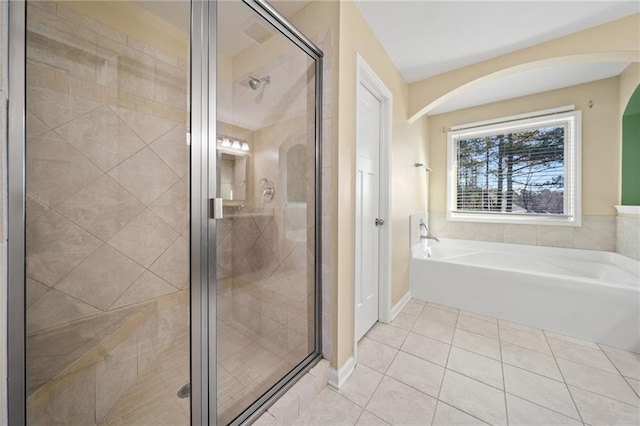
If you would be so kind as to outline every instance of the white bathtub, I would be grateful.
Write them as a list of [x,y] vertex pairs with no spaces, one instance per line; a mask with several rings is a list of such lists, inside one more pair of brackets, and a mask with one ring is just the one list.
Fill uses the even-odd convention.
[[410,287],[413,297],[495,317],[506,320],[628,350],[640,351],[640,263],[615,253],[598,251],[554,248],[450,239],[444,239],[437,243],[423,241],[412,248]]

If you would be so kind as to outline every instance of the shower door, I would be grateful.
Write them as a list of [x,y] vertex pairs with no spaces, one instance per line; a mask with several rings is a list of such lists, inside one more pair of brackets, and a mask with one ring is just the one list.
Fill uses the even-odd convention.
[[[262,1],[28,1],[11,2],[9,189],[9,421],[13,424],[45,425],[172,424],[239,424],[252,419],[320,358],[319,248],[321,51],[287,23],[287,18]],[[305,2],[276,2],[292,17]]]
[[[217,341],[217,424],[239,423],[245,419],[292,376],[316,358],[319,352],[318,266],[316,245],[318,233],[318,155],[319,72],[321,59],[318,50],[300,37],[274,9],[260,2],[225,1],[217,3],[216,92],[216,135],[215,195],[222,207],[221,217],[216,219]],[[282,10],[292,17],[297,11],[289,6]]]
[[25,320],[26,420],[29,425],[164,424],[183,425],[190,424],[189,257],[189,190],[191,178],[187,132],[190,124],[189,100],[190,2],[27,1],[21,4],[25,14],[26,135],[24,144],[26,181],[25,266]]

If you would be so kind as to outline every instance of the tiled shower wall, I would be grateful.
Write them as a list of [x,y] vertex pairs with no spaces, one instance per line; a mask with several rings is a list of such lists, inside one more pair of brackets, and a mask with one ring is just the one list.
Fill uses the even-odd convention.
[[[73,421],[99,422],[119,396],[162,348],[188,336],[188,186],[188,148],[186,144],[187,64],[182,60],[85,17],[57,2],[28,3],[27,180],[27,290],[28,378],[32,402],[30,412],[33,424],[50,419],[66,420],[64,408],[83,411],[85,418]],[[76,382],[65,391],[63,387],[52,393],[45,387],[61,373],[71,374]],[[86,360],[96,347],[102,347],[93,363]],[[67,404],[52,403],[57,397],[72,401]]]

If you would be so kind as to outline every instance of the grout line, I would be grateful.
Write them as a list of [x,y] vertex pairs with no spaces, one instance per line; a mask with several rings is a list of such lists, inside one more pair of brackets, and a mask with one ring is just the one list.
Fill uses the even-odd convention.
[[436,406],[434,410],[434,414],[431,420],[431,424],[432,426],[435,419],[435,414],[437,410],[438,406],[440,402],[440,397],[444,381],[447,371],[447,367],[450,355],[453,345],[453,341],[457,330],[457,326],[460,315],[460,311],[459,310],[456,317],[456,321],[454,325],[454,332],[451,339],[451,343],[449,344],[449,348],[445,362],[444,369],[442,377],[438,391],[438,394],[436,398]]
[[570,390],[563,373],[559,366],[559,364],[557,360],[554,352],[550,344],[549,345],[548,337],[544,332],[543,334],[546,342],[551,351],[552,355],[552,356],[564,383],[567,390],[573,403],[580,420],[583,424],[585,424],[584,420],[580,411]]
[[500,356],[500,363],[502,375],[503,393],[505,408],[505,413],[506,417],[507,425],[509,425],[509,417],[507,399],[506,395],[507,395],[505,379],[504,368],[504,364],[502,354],[502,347],[500,330],[500,326],[497,321],[498,337],[498,341]]
[[622,373],[617,366],[610,357],[608,353],[605,351],[598,345],[598,346],[619,374],[623,379],[626,384],[631,388],[632,392],[634,392],[640,399],[640,395],[636,390],[636,389],[631,386],[626,377]]

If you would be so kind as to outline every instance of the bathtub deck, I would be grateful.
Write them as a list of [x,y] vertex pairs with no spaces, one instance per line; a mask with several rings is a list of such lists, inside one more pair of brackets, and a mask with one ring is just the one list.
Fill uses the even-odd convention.
[[[563,336],[444,306],[412,299],[390,325],[376,324],[358,344],[358,364],[355,371],[339,391],[327,387],[301,414],[296,424],[411,424],[430,425],[449,424],[468,425],[477,424],[524,425],[557,424],[567,425],[640,424],[640,354]],[[268,414],[258,424],[270,424]]]

